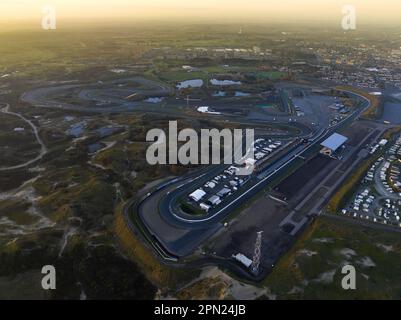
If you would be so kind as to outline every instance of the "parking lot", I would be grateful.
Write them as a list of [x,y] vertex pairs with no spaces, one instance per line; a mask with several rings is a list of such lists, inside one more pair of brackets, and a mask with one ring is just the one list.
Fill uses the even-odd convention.
[[[401,147],[401,137],[399,137],[370,167],[359,186],[357,191],[347,205],[341,210],[341,214],[358,219],[370,220],[372,222],[401,227],[400,217],[401,213],[401,195],[400,191],[401,181],[400,169]],[[370,146],[370,154],[372,157],[376,153],[380,152],[388,144],[387,140],[383,139],[379,142]]]

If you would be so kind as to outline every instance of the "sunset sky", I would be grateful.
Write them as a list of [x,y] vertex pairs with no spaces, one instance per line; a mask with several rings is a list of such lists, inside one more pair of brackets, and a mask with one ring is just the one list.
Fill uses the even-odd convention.
[[219,20],[223,21],[239,19],[258,22],[281,21],[335,21],[342,18],[342,6],[346,4],[353,4],[357,10],[359,23],[382,23],[401,24],[401,0],[395,0],[315,0],[59,0],[0,0],[0,21],[40,19],[42,6],[48,4],[56,8],[58,18],[77,18],[82,19],[105,18],[134,18],[140,20],[148,19],[163,20],[192,19],[203,20]]

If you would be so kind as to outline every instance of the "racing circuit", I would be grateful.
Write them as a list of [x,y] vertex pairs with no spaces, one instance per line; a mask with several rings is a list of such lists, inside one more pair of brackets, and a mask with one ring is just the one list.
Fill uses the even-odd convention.
[[233,211],[242,205],[267,186],[270,181],[293,163],[297,158],[301,157],[336,130],[350,123],[358,117],[365,108],[369,107],[369,101],[365,100],[364,106],[336,125],[330,128],[319,128],[311,135],[308,143],[297,145],[281,156],[278,160],[271,164],[260,174],[252,176],[247,188],[223,207],[202,217],[190,216],[174,210],[173,205],[185,192],[203,184],[223,169],[222,166],[215,166],[199,173],[197,177],[192,176],[175,179],[151,192],[144,197],[136,208],[139,218],[156,243],[157,249],[163,256],[173,260],[179,257],[184,257],[190,254],[213,234],[223,227],[222,221]]
[[[286,112],[276,112],[257,107],[258,97],[253,100],[239,98],[234,100],[221,98],[209,99],[195,103],[210,106],[220,114],[198,115],[204,117],[212,117],[226,122],[239,123],[255,126],[266,125],[281,125],[295,129],[295,133],[279,136],[286,141],[292,142],[291,147],[281,152],[260,172],[251,175],[244,188],[205,215],[189,215],[177,209],[177,203],[189,190],[193,190],[207,182],[217,174],[227,169],[228,165],[209,165],[187,175],[175,178],[157,187],[141,197],[136,197],[127,202],[124,211],[126,222],[134,232],[139,232],[155,250],[163,262],[185,263],[185,259],[221,231],[230,215],[247,203],[264,189],[275,179],[283,174],[299,160],[309,158],[318,152],[319,143],[338,130],[348,127],[370,106],[370,100],[351,92],[342,91],[348,96],[362,103],[339,122],[332,124],[327,110],[329,105],[334,103],[333,97],[309,94],[303,98],[293,99],[305,116],[295,115],[293,109]],[[177,96],[175,90],[169,85],[139,77],[86,85],[76,84],[65,84],[35,89],[23,94],[22,100],[37,107],[52,108],[90,113],[153,112],[161,113],[173,118],[191,116],[186,112],[196,110],[193,104]],[[218,264],[222,263],[222,257],[209,254],[198,260]],[[294,83],[280,83],[281,89],[290,90]],[[238,271],[239,266],[224,259],[225,263]],[[242,110],[242,115],[231,111],[232,110]],[[272,138],[270,134],[265,134],[264,138]],[[149,100],[157,97],[156,103]]]

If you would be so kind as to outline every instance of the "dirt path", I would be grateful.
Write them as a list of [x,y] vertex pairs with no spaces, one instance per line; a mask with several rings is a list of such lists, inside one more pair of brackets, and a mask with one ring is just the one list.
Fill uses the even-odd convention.
[[41,147],[41,149],[39,155],[32,159],[24,163],[18,165],[6,167],[0,167],[0,171],[4,171],[18,169],[26,167],[34,163],[43,158],[43,156],[47,153],[47,149],[38,132],[38,130],[34,123],[20,114],[15,112],[9,111],[10,105],[6,104],[0,111],[3,113],[11,115],[18,117],[27,123],[32,127],[35,137]]

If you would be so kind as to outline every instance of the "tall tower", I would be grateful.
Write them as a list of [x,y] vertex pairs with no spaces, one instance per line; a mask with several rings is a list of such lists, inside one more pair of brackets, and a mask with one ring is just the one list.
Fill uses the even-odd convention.
[[257,231],[257,238],[255,244],[253,259],[251,268],[253,273],[258,275],[259,269],[261,254],[262,237],[263,231],[259,231],[258,233]]

